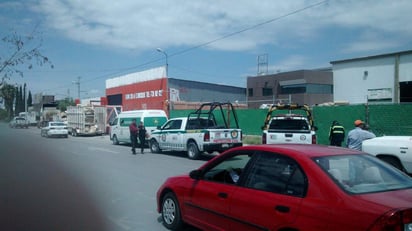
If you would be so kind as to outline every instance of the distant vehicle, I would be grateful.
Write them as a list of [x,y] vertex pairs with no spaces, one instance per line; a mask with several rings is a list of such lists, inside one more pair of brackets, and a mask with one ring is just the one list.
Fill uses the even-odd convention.
[[242,146],[242,131],[239,127],[235,110],[231,103],[225,103],[213,102],[202,104],[196,111],[192,112],[186,117],[173,118],[168,121],[161,127],[151,133],[150,140],[150,146],[151,152],[156,153],[164,151],[182,151],[186,152],[189,159],[198,159],[203,152],[211,153],[216,152],[222,152],[233,147]]
[[261,230],[275,231],[290,230],[378,231],[391,230],[409,230],[412,226],[412,178],[369,154],[345,148],[307,144],[279,144],[277,145],[251,145],[231,149],[215,157],[197,169],[187,174],[168,178],[157,191],[157,210],[161,215],[165,227],[171,230],[180,230],[186,223],[203,230],[234,230],[238,231]]
[[22,117],[26,119],[27,123],[29,126],[33,126],[37,125],[38,121],[36,119],[36,112],[32,111],[30,112],[21,112],[19,113],[19,117]]
[[9,126],[12,128],[28,128],[29,126],[25,118],[23,117],[15,116],[17,117],[15,117],[10,121]]
[[153,131],[159,126],[163,125],[168,119],[166,112],[162,110],[133,110],[131,111],[122,111],[114,120],[110,125],[110,139],[112,143],[116,145],[120,143],[131,143],[130,138],[129,126],[132,122],[133,119],[135,119],[138,126],[140,121],[143,121],[147,131],[148,135]]
[[[66,114],[67,124],[69,133],[73,136],[81,136],[88,135],[86,136],[94,135],[102,135],[105,131],[105,125],[100,125],[99,121],[104,120],[103,118],[106,113],[106,109],[102,107],[86,106],[68,106]],[[102,121],[103,124],[106,121]]]
[[44,124],[44,127],[41,128],[41,136],[44,137],[61,137],[68,138],[68,132],[67,125],[63,122],[62,122],[51,121]]
[[369,153],[374,155],[380,159],[392,165],[408,174],[412,175],[412,136],[384,136],[382,137],[378,137],[371,139],[366,140],[362,142],[362,151]]
[[[310,108],[306,105],[287,105],[272,105],[269,109],[262,128],[262,144],[296,143],[307,144],[316,144],[317,141],[316,136],[316,129]],[[299,114],[295,112],[302,111],[305,114]],[[286,110],[288,113],[281,113]],[[275,114],[275,112],[279,112],[279,114]]]

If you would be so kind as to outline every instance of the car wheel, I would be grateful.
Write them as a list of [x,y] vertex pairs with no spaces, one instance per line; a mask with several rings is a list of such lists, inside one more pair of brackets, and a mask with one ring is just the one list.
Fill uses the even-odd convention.
[[189,141],[188,145],[187,146],[187,152],[188,158],[193,159],[198,159],[200,155],[200,152],[197,145],[194,141]]
[[181,213],[179,205],[175,195],[171,192],[169,192],[163,197],[162,204],[162,217],[163,223],[165,227],[171,230],[178,230],[182,228],[183,224],[183,222],[181,218]]
[[404,172],[407,173],[405,169],[401,163],[398,159],[390,156],[381,156],[383,157],[378,157],[385,162],[390,164],[391,165]]
[[154,139],[151,139],[149,143],[151,152],[154,153],[161,153],[161,150],[158,142]]
[[114,145],[118,145],[119,143],[119,142],[116,135],[113,135],[112,140],[112,144]]

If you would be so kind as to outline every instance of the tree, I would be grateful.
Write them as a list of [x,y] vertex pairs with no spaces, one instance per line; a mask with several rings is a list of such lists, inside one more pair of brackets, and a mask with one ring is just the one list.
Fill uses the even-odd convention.
[[65,98],[64,100],[60,100],[58,103],[58,104],[57,108],[62,112],[66,111],[68,106],[75,106],[76,104],[72,98]]
[[1,78],[0,83],[0,87],[5,84],[6,80],[10,80],[13,75],[17,74],[23,77],[22,65],[26,65],[28,69],[32,69],[34,64],[41,66],[48,64],[51,68],[55,68],[54,67],[50,60],[40,52],[40,48],[42,44],[42,40],[40,35],[40,40],[36,43],[37,34],[35,29],[30,35],[26,36],[21,36],[14,32],[10,35],[3,37],[2,40],[5,44],[4,48],[0,49],[5,53],[5,57],[0,57],[0,74]]
[[31,91],[28,92],[27,102],[25,103],[27,103],[27,107],[29,107],[33,106],[32,97]]
[[0,96],[3,97],[6,110],[8,112],[9,118],[10,120],[14,114],[13,108],[14,100],[15,102],[16,91],[16,87],[12,85],[5,83],[0,90]]

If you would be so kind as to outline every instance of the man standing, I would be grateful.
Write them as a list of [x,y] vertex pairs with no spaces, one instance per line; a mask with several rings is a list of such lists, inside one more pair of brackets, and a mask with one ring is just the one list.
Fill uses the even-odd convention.
[[129,125],[130,137],[132,146],[132,150],[131,148],[133,154],[136,154],[135,149],[137,145],[137,141],[138,129],[136,123],[136,119],[132,119],[132,123]]
[[343,126],[337,121],[333,121],[331,126],[330,128],[329,135],[330,145],[335,146],[341,146],[345,136],[345,130]]
[[141,122],[140,120],[140,123],[138,127],[139,141],[140,142],[141,154],[145,153],[144,152],[144,148],[146,137],[146,131],[145,127],[142,120]]
[[374,138],[376,137],[374,133],[371,132],[364,129],[365,127],[366,129],[364,122],[361,120],[357,120],[354,122],[355,128],[350,131],[349,130],[347,141],[347,147],[353,149],[355,149],[361,151],[362,143],[363,140]]

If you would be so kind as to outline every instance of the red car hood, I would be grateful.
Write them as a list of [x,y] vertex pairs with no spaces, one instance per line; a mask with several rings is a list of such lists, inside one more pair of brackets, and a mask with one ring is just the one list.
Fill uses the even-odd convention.
[[356,196],[357,197],[363,200],[368,201],[375,204],[385,206],[389,208],[412,208],[412,189],[404,189],[400,190],[383,192],[373,193],[364,194]]

